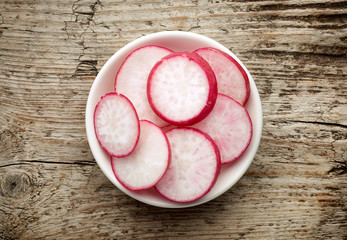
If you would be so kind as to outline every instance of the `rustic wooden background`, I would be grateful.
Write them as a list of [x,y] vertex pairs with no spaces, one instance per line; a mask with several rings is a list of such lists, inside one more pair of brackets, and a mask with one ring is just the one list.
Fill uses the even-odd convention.
[[[0,239],[237,239],[347,239],[347,0],[311,0],[265,1],[257,0],[213,1],[195,0],[190,1],[92,0],[0,0]],[[217,40],[236,54],[248,68],[254,78],[262,99],[264,118],[263,136],[258,153],[246,175],[229,191],[209,203],[188,209],[162,209],[143,204],[122,193],[102,174],[89,149],[84,126],[85,107],[89,90],[97,73],[110,56],[127,43],[143,35],[164,30],[179,30],[199,33]]]

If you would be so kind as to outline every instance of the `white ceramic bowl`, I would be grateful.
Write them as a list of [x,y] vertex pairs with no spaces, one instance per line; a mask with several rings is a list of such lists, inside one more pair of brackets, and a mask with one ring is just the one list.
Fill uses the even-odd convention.
[[[88,141],[93,155],[98,165],[109,180],[122,191],[133,198],[150,205],[167,208],[179,208],[195,206],[209,201],[221,195],[234,185],[244,174],[250,165],[257,151],[260,142],[262,129],[262,108],[260,98],[256,86],[252,77],[246,68],[238,58],[224,46],[209,38],[198,34],[179,31],[167,31],[150,34],[132,41],[114,54],[106,63],[102,68],[96,78],[90,90],[86,107],[86,114],[85,118]],[[109,156],[103,151],[98,142],[94,131],[93,118],[94,109],[101,96],[109,92],[114,92],[114,87],[115,75],[125,58],[134,50],[142,46],[151,44],[166,47],[174,51],[192,51],[198,48],[205,47],[213,47],[226,52],[236,59],[247,72],[250,82],[250,97],[245,107],[248,111],[252,120],[253,126],[253,135],[252,140],[248,148],[238,160],[230,164],[223,165],[219,177],[211,191],[199,200],[189,203],[175,203],[163,198],[153,189],[141,191],[129,191],[120,184],[115,177],[111,168]]]

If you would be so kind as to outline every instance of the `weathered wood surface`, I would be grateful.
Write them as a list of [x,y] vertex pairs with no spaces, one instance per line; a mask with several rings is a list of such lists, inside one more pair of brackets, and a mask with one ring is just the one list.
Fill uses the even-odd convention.
[[[2,0],[0,6],[0,239],[251,239],[347,239],[347,233],[347,1],[318,0],[266,1],[198,1],[126,0],[122,1]],[[177,210],[155,208],[136,201],[121,192],[108,181],[95,163],[87,142],[84,124],[85,105],[89,90],[97,73],[110,56],[128,42],[146,34],[165,30],[182,30],[203,34],[218,41],[233,51],[245,64],[253,76],[261,96],[264,114],[263,135],[259,150],[248,172],[234,187],[213,201],[197,207]]]

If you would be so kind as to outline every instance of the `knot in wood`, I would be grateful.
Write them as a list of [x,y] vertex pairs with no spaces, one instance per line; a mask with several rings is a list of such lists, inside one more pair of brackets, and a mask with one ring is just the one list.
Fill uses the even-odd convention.
[[23,194],[27,191],[31,184],[30,183],[30,179],[28,175],[24,173],[10,173],[6,175],[5,175],[1,183],[1,189],[4,195],[11,197],[17,198],[23,196]]

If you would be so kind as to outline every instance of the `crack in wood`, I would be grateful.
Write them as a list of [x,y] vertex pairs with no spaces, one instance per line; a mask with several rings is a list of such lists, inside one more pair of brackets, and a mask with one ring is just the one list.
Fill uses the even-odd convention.
[[332,167],[327,173],[330,174],[342,175],[347,174],[347,160],[343,158],[343,157],[341,154],[342,160],[336,160],[339,159],[339,154],[335,147],[334,143],[337,141],[335,139],[331,144],[331,150],[333,151],[334,155],[334,162],[333,160],[334,165]]
[[1,165],[0,168],[2,168],[14,166],[29,165],[27,164],[36,163],[52,164],[65,165],[72,165],[89,166],[93,166],[95,165],[95,161],[89,161],[71,162],[61,162],[53,161],[35,160],[25,160],[25,161],[18,163],[7,164],[5,165]]
[[[80,60],[80,62],[77,67],[73,76],[96,76],[98,73],[98,71],[96,67],[97,63],[97,61],[95,60]],[[85,55],[83,53],[80,57],[80,58]]]
[[346,161],[342,162],[335,161],[335,163],[339,163],[338,165],[331,168],[327,173],[329,174],[333,173],[337,175],[343,175],[347,174],[347,165]]
[[[300,56],[306,55],[309,56],[317,56],[333,58],[345,58],[346,56],[347,48],[341,47],[331,47],[331,51],[323,51],[317,52],[319,51],[313,51],[310,49],[307,51],[301,51],[303,52],[292,50],[286,50],[284,49],[282,50],[268,49],[252,50],[248,51],[254,54],[263,54],[265,55],[270,54],[279,55],[277,54],[287,55],[285,56],[291,55],[295,57]],[[325,47],[325,49],[330,49],[330,47]]]
[[1,165],[0,168],[10,167],[13,166],[17,166],[26,165],[29,163],[15,163],[11,164]]
[[60,162],[52,161],[36,160],[27,160],[23,162],[28,163],[38,163],[51,164],[55,164],[72,165],[78,165],[87,166],[91,166],[95,165],[95,161],[88,161],[72,162]]
[[347,128],[347,125],[336,123],[326,122],[316,121],[312,121],[296,120],[286,120],[286,122],[300,123],[311,124],[315,124],[329,126],[345,128]]
[[0,25],[4,24],[4,18],[2,14],[0,12]]
[[[85,39],[83,35],[89,30],[94,31],[90,26],[90,23],[93,22],[93,18],[96,12],[96,6],[98,5],[103,6],[99,0],[94,1],[90,6],[89,4],[89,9],[85,10],[79,10],[79,6],[76,5],[81,1],[77,0],[73,4],[71,8],[72,9],[72,13],[75,17],[75,20],[72,22],[79,23],[83,30],[81,34],[77,37],[80,39],[79,45],[80,44],[82,48],[82,52],[80,54],[78,58],[79,63],[78,63],[75,71],[72,77],[80,76],[95,76],[99,73],[96,67],[97,63],[97,60],[85,60],[81,59],[85,56],[85,51],[87,48],[85,45]],[[68,32],[68,22],[64,21],[65,26],[62,30],[66,32],[68,36],[68,39],[70,39],[70,36]],[[79,16],[87,16],[80,19]]]
[[280,11],[278,10],[285,11],[301,9],[319,9],[323,8],[328,9],[342,9],[347,7],[347,3],[344,1],[340,2],[320,3],[304,3],[304,2],[292,4],[291,2],[279,4],[278,3],[274,4],[260,5],[255,9],[253,10],[262,11]]

